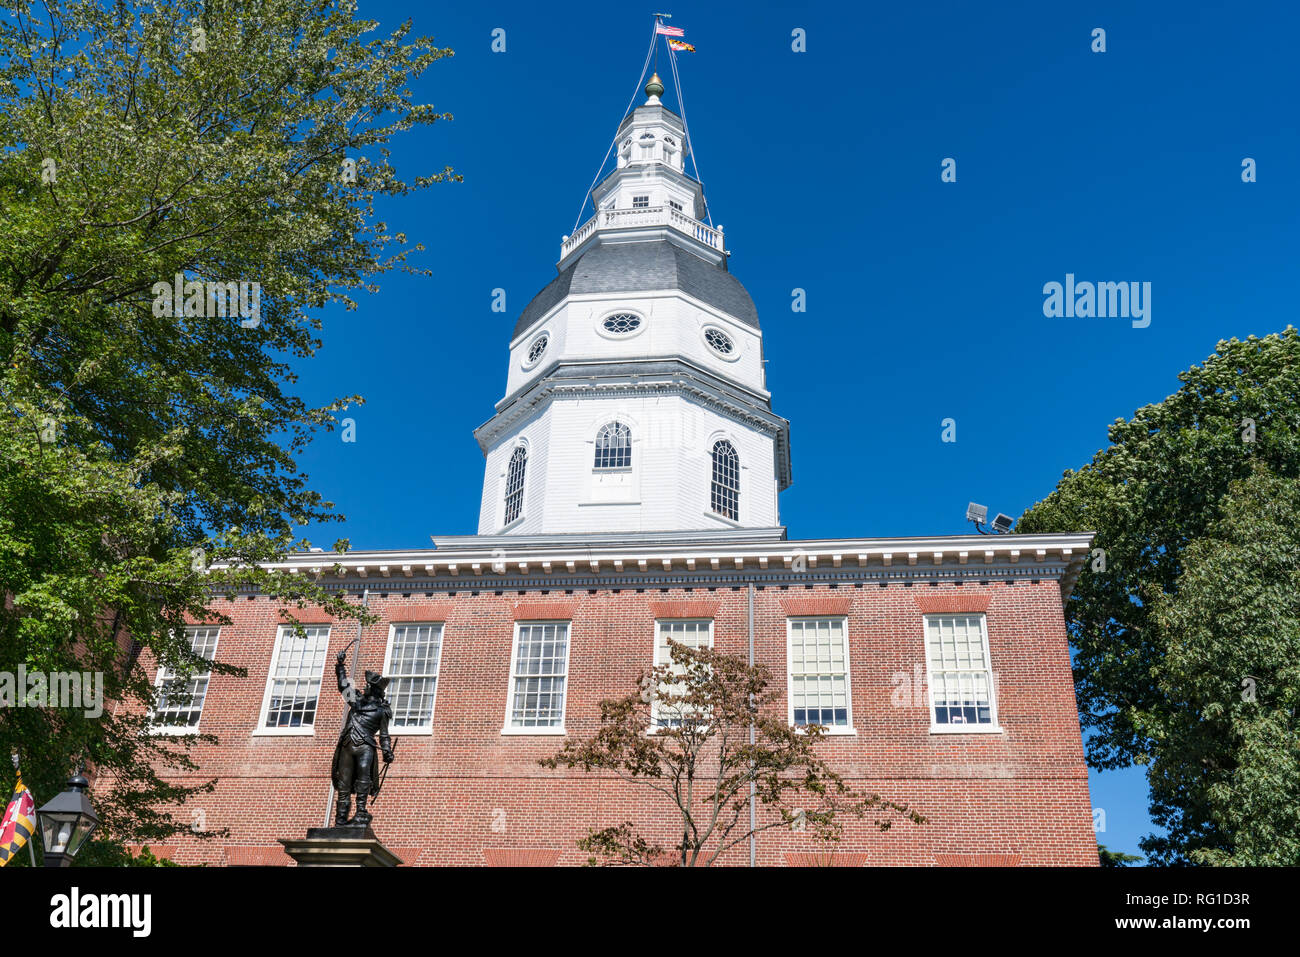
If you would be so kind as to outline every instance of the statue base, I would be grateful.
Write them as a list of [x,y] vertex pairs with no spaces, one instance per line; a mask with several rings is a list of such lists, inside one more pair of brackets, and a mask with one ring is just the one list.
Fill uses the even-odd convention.
[[285,850],[299,866],[318,867],[391,867],[399,865],[403,862],[380,842],[370,827],[332,826],[309,828],[305,839],[279,839]]

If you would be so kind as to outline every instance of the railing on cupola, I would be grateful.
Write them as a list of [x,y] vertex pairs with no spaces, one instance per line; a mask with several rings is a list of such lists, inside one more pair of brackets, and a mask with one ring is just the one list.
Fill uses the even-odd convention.
[[671,206],[637,208],[600,210],[571,236],[563,238],[561,248],[561,260],[578,247],[598,229],[607,228],[631,228],[653,226],[669,226],[720,252],[725,253],[723,228],[714,228],[691,217]]

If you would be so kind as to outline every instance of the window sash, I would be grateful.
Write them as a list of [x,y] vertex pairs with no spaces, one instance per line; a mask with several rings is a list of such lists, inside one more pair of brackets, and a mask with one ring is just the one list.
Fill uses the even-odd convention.
[[330,625],[303,626],[304,637],[299,637],[290,626],[280,626],[276,647],[276,652],[268,678],[267,697],[261,726],[265,729],[314,728],[330,631]]
[[[157,675],[158,693],[153,717],[156,728],[194,730],[200,723],[212,669],[191,672],[188,678],[181,679],[177,669],[160,664]],[[193,653],[209,661],[214,660],[221,628],[214,626],[192,626],[185,629]]]
[[598,433],[595,444],[594,468],[597,470],[622,469],[631,468],[631,446],[630,429],[621,423],[613,422],[602,427]]
[[564,622],[517,623],[512,661],[510,702],[507,725],[512,729],[562,728],[564,719],[569,645],[569,622]]
[[[670,638],[691,648],[713,647],[713,619],[665,619],[656,621],[656,633],[654,659],[654,666],[668,664],[672,675],[685,675],[685,666],[670,658],[670,650],[666,640]],[[651,724],[655,727],[680,727],[684,719],[696,710],[688,706],[667,706],[659,704],[657,695],[651,706]],[[662,682],[659,686],[659,694],[679,693],[685,689],[684,682]]]
[[788,619],[789,649],[789,719],[793,725],[803,727],[814,723],[833,729],[852,728],[851,686],[849,675],[847,618],[838,617],[805,617]]
[[714,445],[712,452],[711,508],[714,513],[720,514],[734,521],[738,521],[739,476],[739,462],[737,453],[731,443],[722,439]]
[[986,620],[983,615],[958,615],[931,615],[925,618],[927,667],[929,676],[931,719],[934,727],[973,726],[997,727],[991,668],[987,642]]
[[432,726],[444,626],[440,623],[404,623],[392,625],[384,674],[390,678],[387,695],[392,711],[390,730],[425,730]]
[[507,471],[506,493],[504,497],[504,524],[508,525],[520,517],[522,511],[523,495],[527,458],[527,450],[522,446],[518,446],[511,454]]

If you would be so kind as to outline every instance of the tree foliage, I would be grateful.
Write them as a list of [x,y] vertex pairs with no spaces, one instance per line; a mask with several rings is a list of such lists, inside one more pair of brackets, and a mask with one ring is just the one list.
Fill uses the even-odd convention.
[[[192,769],[187,742],[149,735],[144,714],[154,692],[138,661],[142,650],[184,669],[199,667],[182,636],[186,613],[203,616],[210,594],[252,584],[291,605],[324,604],[339,616],[356,616],[355,606],[305,580],[274,576],[258,567],[298,546],[303,525],[342,518],[309,485],[295,458],[356,396],[314,407],[294,393],[293,363],[317,350],[324,306],[353,307],[356,290],[374,291],[378,275],[407,265],[406,238],[375,218],[376,203],[458,176],[447,169],[404,183],[389,160],[388,142],[402,131],[450,117],[414,100],[408,83],[450,52],[411,34],[409,23],[380,35],[374,22],[354,19],[347,0],[175,0],[168,2],[13,3],[0,31],[0,448],[0,662],[42,672],[101,671],[110,707],[98,718],[67,708],[9,708],[0,713],[0,746],[22,748],[26,773],[39,800],[59,790],[77,757],[87,757],[105,833],[134,841],[159,840],[186,826],[167,810],[204,787],[170,784],[156,769]],[[190,282],[259,284],[257,314],[230,315],[198,294],[173,309],[159,308],[159,289],[179,277]]]
[[1290,326],[1281,334],[1220,342],[1206,362],[1181,374],[1178,392],[1109,427],[1110,445],[1079,471],[1066,472],[1056,490],[1022,517],[1018,532],[1094,529],[1098,548],[1066,607],[1075,657],[1076,687],[1091,765],[1101,769],[1148,764],[1153,819],[1169,833],[1147,837],[1141,845],[1153,863],[1300,863],[1300,820],[1297,816],[1297,698],[1300,694],[1300,617],[1297,613],[1297,479],[1300,475],[1300,334]]
[[[642,833],[629,821],[593,830],[577,843],[592,854],[592,863],[709,865],[756,833],[796,826],[825,841],[839,841],[846,819],[873,816],[874,826],[887,831],[897,818],[924,824],[925,818],[907,806],[855,791],[817,755],[816,744],[825,730],[820,726],[791,727],[769,686],[771,673],[763,666],[708,648],[693,648],[669,639],[670,661],[642,675],[637,693],[601,702],[600,729],[589,739],[567,741],[558,754],[539,763],[548,768],[565,767],[607,773],[660,795],[680,838],[670,852]],[[751,785],[760,812],[753,827],[749,822],[749,797]]]

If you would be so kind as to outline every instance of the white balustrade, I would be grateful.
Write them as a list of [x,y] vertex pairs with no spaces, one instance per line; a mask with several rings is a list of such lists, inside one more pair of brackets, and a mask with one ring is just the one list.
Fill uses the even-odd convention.
[[709,226],[670,206],[600,210],[573,234],[561,242],[561,259],[580,246],[599,228],[630,228],[652,226],[669,226],[720,252],[725,252],[723,231]]

